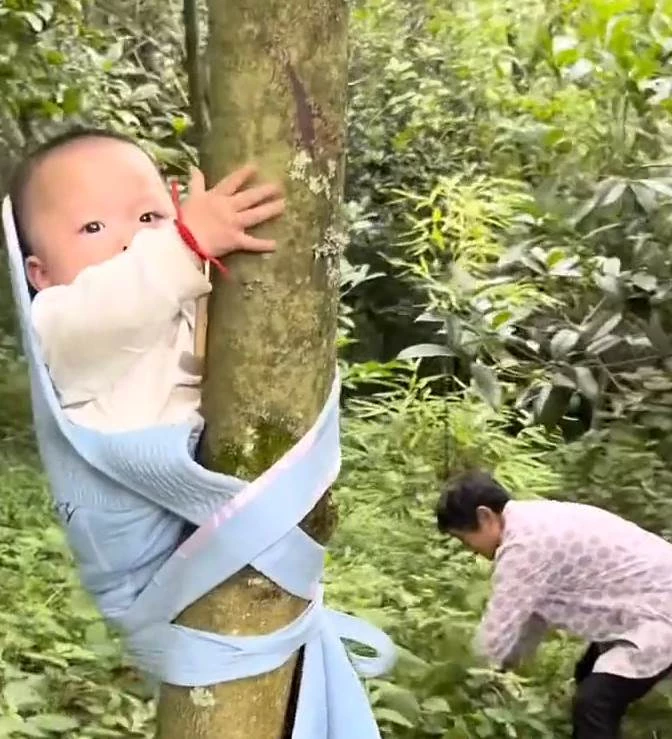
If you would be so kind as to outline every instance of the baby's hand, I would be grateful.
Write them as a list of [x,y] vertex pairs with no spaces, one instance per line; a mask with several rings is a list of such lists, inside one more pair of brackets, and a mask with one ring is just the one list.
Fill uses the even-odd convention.
[[277,184],[264,184],[253,187],[244,187],[257,170],[251,166],[246,166],[234,172],[206,191],[204,177],[199,170],[193,169],[189,189],[189,194],[182,207],[183,220],[205,253],[213,257],[220,257],[237,250],[260,252],[274,251],[275,240],[259,239],[246,233],[246,229],[268,221],[282,214],[285,209],[285,201]]

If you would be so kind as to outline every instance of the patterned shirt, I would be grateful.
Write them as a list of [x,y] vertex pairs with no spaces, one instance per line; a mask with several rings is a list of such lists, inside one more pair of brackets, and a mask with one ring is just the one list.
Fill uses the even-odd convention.
[[592,642],[614,644],[596,662],[593,672],[606,672],[630,678],[653,677],[672,665],[672,544],[619,517],[597,508],[580,504],[550,501],[511,501],[504,509],[504,531],[502,543],[496,553],[492,595],[476,639],[477,650],[500,666],[509,666],[534,651],[549,628],[561,628]]

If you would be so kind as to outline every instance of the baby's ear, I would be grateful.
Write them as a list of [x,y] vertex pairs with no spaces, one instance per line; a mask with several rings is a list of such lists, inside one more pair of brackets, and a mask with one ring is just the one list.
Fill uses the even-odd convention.
[[25,259],[25,269],[27,278],[29,283],[36,292],[40,291],[52,285],[45,266],[41,259],[35,255],[31,255]]

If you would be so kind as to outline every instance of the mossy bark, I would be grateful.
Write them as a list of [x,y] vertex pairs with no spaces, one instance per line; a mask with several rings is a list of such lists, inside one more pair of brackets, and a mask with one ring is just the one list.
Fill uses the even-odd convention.
[[[212,182],[248,160],[259,164],[262,177],[285,182],[288,214],[276,223],[259,230],[278,239],[278,253],[267,257],[240,255],[230,258],[231,280],[222,281],[217,274],[209,308],[204,411],[207,427],[203,445],[203,462],[210,468],[253,480],[291,447],[314,422],[327,396],[333,379],[338,298],[338,258],[342,241],[338,214],[342,199],[347,77],[347,3],[339,0],[210,0],[210,32],[209,45],[211,128],[204,150],[205,173]],[[214,686],[206,693],[163,685],[159,702],[158,735],[161,739],[277,739],[291,735],[294,676],[298,661],[296,657],[279,670],[259,677]],[[220,633],[241,635],[267,633],[285,625],[301,614],[307,603],[288,594],[249,567],[186,610],[178,620],[180,624]],[[328,540],[336,520],[327,494],[301,526],[322,543]]]

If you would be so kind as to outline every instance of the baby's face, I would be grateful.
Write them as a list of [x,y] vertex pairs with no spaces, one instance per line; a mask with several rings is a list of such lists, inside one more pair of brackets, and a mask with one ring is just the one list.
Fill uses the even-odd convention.
[[34,253],[26,262],[28,279],[37,291],[54,285],[69,284],[86,267],[101,263],[121,253],[131,242],[138,230],[149,227],[159,227],[174,216],[174,208],[166,188],[155,166],[143,151],[132,144],[112,139],[92,138],[74,141],[51,153],[36,168],[28,185],[27,211],[24,216],[26,232]]

